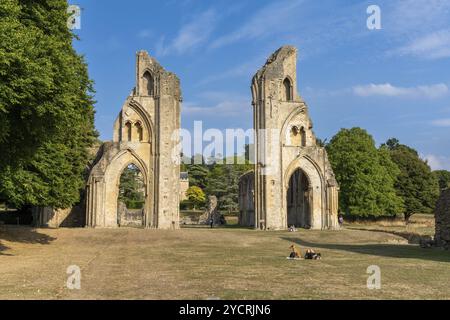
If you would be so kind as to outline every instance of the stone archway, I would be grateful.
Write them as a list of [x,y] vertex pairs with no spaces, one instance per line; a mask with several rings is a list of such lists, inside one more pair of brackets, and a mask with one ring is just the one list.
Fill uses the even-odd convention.
[[[326,223],[323,216],[323,211],[325,210],[323,182],[323,178],[315,164],[311,160],[304,156],[300,156],[291,163],[285,172],[284,179],[284,198],[285,204],[284,209],[285,225],[289,227],[289,209],[291,210],[291,217],[296,210],[302,210],[302,215],[297,211],[300,225],[300,227],[307,227],[313,229],[322,229]],[[296,194],[299,196],[307,197],[307,206],[300,206],[295,209],[289,207],[288,198],[288,194],[292,181],[292,177],[300,176],[300,171],[303,176],[303,187],[305,188]]]
[[180,113],[181,93],[179,80],[175,74],[167,71],[153,58],[144,51],[138,51],[136,59],[136,85],[127,98],[114,124],[113,141],[103,143],[92,166],[87,184],[86,211],[86,225],[92,227],[117,227],[120,223],[118,216],[118,198],[120,178],[124,169],[133,162],[142,174],[144,183],[145,199],[141,224],[147,228],[174,229],[179,228],[179,198],[180,182],[179,153],[174,156],[173,151],[177,148],[179,142],[171,138],[173,133],[180,129]]
[[134,164],[140,171],[143,177],[145,191],[144,196],[145,200],[143,210],[143,218],[142,225],[146,226],[148,208],[150,203],[148,185],[148,171],[144,162],[137,157],[131,150],[127,150],[118,154],[110,164],[105,172],[105,180],[104,213],[104,226],[109,227],[114,227],[118,226],[118,202],[120,179],[123,172],[130,164]]
[[287,225],[309,229],[311,226],[311,213],[312,191],[311,185],[308,177],[302,169],[298,168],[290,177],[288,186],[286,204],[287,202]]
[[[313,124],[309,115],[308,106],[297,91],[297,48],[290,46],[284,46],[270,56],[263,67],[257,71],[252,80],[251,90],[252,96],[254,135],[254,153],[253,190],[246,189],[246,175],[240,179],[240,195],[239,200],[240,210],[245,213],[250,191],[253,195],[254,221],[254,227],[265,230],[274,230],[287,229],[288,223],[306,226],[310,225],[311,229],[337,229],[338,186],[330,163],[325,148],[318,144],[313,129]],[[293,184],[291,178],[298,169],[307,178],[308,184],[304,179],[302,184],[308,187],[296,196],[308,196],[309,209],[302,204],[289,208],[287,204],[289,187]],[[250,225],[249,221],[241,218],[241,224]],[[298,214],[299,210],[310,214]],[[301,179],[297,173],[297,179]]]

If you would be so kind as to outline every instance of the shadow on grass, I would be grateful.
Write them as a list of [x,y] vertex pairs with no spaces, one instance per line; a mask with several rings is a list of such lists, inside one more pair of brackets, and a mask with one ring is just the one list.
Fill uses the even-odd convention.
[[394,258],[411,259],[418,259],[442,262],[450,262],[450,252],[437,248],[423,249],[417,246],[409,245],[379,244],[364,244],[360,245],[344,244],[334,244],[310,242],[299,239],[285,237],[281,237],[282,240],[293,242],[304,248],[320,249],[324,249],[346,251],[360,254]]
[[34,228],[26,226],[0,226],[0,255],[5,255],[10,256],[12,255],[4,252],[10,249],[1,242],[2,240],[10,242],[24,243],[29,244],[39,244],[43,245],[48,244],[57,239],[48,235],[37,232]]
[[381,232],[399,236],[407,240],[409,244],[419,244],[422,239],[427,240],[431,239],[431,237],[429,236],[422,236],[416,232],[400,231],[391,230],[375,229],[356,227],[348,227],[349,230],[369,231],[372,232]]
[[[7,256],[12,256],[11,254],[3,253],[5,251],[9,250],[10,248],[4,245],[0,242],[0,256],[4,255]],[[0,235],[1,237],[1,233]]]

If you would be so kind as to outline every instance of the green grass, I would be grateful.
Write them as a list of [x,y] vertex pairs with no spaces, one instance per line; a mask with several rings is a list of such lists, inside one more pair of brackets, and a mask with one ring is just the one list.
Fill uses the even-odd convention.
[[[407,243],[405,238],[391,232],[390,228],[369,224],[362,226],[353,224],[340,231],[322,231],[302,230],[292,233],[281,231],[264,232],[233,227],[217,228],[186,228],[176,231],[133,229],[37,229],[0,226],[0,299],[197,299],[216,297],[226,299],[450,299],[450,252],[438,248],[422,249],[416,245]],[[293,242],[304,252],[307,247],[322,252],[323,259],[318,261],[307,260],[293,261],[285,259]],[[67,266],[73,264],[80,266],[82,270],[82,290],[69,290],[65,287]],[[369,291],[366,286],[367,277],[366,270],[369,265],[378,265],[381,269],[382,289]]]

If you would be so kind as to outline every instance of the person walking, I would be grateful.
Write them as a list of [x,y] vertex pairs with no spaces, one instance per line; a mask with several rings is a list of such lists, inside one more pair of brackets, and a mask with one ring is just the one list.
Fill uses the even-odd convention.
[[339,215],[338,219],[339,227],[342,229],[344,221],[344,220],[342,215]]

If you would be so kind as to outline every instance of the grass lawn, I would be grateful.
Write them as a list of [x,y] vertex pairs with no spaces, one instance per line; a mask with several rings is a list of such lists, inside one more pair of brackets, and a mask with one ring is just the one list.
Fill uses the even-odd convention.
[[[450,299],[450,252],[439,249],[422,249],[406,240],[413,227],[426,234],[431,228],[418,223],[407,226],[385,226],[378,224],[352,224],[340,231],[320,231],[302,230],[292,233],[284,231],[263,232],[232,227],[211,229],[204,227],[186,228],[176,231],[148,230],[131,228],[111,229],[35,229],[24,227],[0,226],[0,299],[204,299],[216,297],[224,299],[406,299]],[[322,253],[323,259],[318,261],[306,260],[294,261],[286,259],[291,243],[296,243],[301,249],[314,248]],[[81,290],[70,290],[66,288],[66,270],[69,265],[79,265],[82,274]],[[369,265],[378,265],[381,269],[382,289],[369,291],[366,286],[367,277],[366,270]]]

